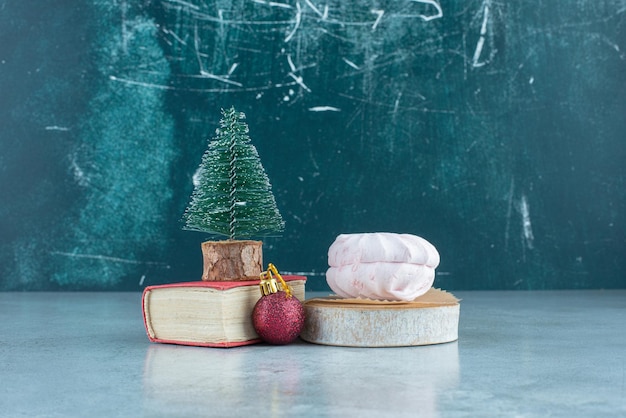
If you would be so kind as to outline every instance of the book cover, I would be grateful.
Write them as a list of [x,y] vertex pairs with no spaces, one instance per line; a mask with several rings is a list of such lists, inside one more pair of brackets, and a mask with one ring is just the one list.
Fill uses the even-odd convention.
[[[227,348],[257,343],[261,341],[254,329],[251,317],[254,306],[261,296],[258,279],[250,281],[195,281],[149,286],[144,289],[142,297],[142,309],[144,324],[150,342],[185,345]],[[283,279],[289,284],[295,297],[303,302],[306,276],[283,275]]]

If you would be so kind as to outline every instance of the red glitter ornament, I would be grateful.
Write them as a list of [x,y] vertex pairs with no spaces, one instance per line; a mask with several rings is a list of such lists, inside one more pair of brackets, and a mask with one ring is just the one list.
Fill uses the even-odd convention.
[[[252,314],[253,323],[255,330],[262,340],[270,344],[281,345],[293,342],[299,335],[304,325],[304,309],[301,302],[291,294],[291,290],[274,266],[270,263],[267,272],[262,273],[260,287],[263,296],[257,301]],[[280,279],[283,290],[279,290],[278,284],[273,276],[272,272]]]
[[298,299],[294,296],[288,296],[283,290],[263,297],[257,303],[253,311],[253,320],[254,328],[264,342],[279,345],[287,344],[295,340],[299,335],[302,330],[304,323],[304,310],[302,305]]

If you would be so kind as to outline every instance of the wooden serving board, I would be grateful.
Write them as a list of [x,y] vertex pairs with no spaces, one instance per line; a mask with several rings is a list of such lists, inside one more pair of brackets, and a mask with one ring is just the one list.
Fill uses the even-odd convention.
[[460,309],[459,300],[450,293],[437,289],[431,288],[427,293],[410,302],[388,302],[363,299],[344,299],[337,297],[316,298],[305,301],[305,325],[300,337],[307,342],[327,345],[361,347],[389,347],[426,345],[450,342],[458,339],[458,328]]

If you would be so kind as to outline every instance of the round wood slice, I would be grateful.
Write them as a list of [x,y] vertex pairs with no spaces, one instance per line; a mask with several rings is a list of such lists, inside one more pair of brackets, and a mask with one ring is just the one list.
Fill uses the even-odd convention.
[[311,299],[305,302],[305,325],[300,337],[307,342],[327,345],[361,347],[389,347],[426,345],[450,342],[458,339],[458,328],[460,308],[459,302],[452,294],[436,289],[430,289],[427,293],[411,302],[384,302],[360,299],[344,299],[333,297]]

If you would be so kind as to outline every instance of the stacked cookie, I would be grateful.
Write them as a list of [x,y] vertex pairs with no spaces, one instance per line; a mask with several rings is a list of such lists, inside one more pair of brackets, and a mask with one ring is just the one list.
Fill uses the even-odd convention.
[[411,301],[427,292],[434,282],[435,270],[440,261],[439,254],[434,246],[426,240],[418,236],[407,234],[381,233],[366,233],[362,234],[340,234],[329,248],[328,257],[329,268],[326,274],[328,286],[338,295],[345,298],[367,298],[377,300],[402,301]]

